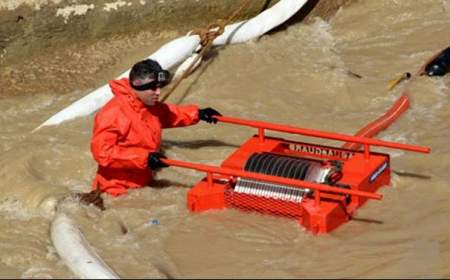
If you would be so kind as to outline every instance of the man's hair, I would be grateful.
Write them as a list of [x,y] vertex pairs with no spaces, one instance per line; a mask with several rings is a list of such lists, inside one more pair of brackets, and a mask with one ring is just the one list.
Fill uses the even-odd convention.
[[144,80],[148,78],[155,79],[155,73],[156,73],[163,70],[159,63],[157,61],[150,59],[146,59],[135,64],[132,68],[129,74],[129,80],[133,85],[136,80]]

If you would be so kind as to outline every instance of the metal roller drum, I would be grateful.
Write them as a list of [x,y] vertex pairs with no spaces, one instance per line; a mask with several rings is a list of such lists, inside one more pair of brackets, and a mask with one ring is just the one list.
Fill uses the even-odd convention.
[[[248,159],[244,167],[245,171],[258,173],[275,176],[312,182],[328,184],[327,178],[333,177],[329,175],[336,171],[335,166],[316,160],[264,152],[252,154]],[[300,202],[304,196],[310,194],[312,191],[308,189],[304,189],[288,186],[252,180],[244,178],[238,178],[234,190],[236,192],[294,202]]]

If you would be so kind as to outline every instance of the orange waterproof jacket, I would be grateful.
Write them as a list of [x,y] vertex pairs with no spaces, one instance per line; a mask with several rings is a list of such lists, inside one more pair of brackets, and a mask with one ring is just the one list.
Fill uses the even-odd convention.
[[98,164],[98,170],[93,182],[93,189],[99,188],[103,191],[115,196],[127,193],[127,188],[139,188],[150,184],[152,180],[152,171],[147,166],[147,160],[150,152],[160,151],[161,129],[165,128],[186,126],[198,123],[198,109],[197,105],[177,106],[172,104],[158,103],[150,107],[145,105],[135,94],[129,85],[128,78],[123,79],[111,81],[110,84],[114,97],[96,114],[91,142],[91,151]]

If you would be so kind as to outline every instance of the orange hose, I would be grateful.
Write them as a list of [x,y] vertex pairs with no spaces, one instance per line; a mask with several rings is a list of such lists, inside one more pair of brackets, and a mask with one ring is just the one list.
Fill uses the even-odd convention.
[[[384,114],[375,120],[371,122],[358,131],[355,135],[356,136],[369,138],[373,137],[383,130],[387,128],[405,112],[410,106],[410,93],[407,88],[389,110]],[[431,62],[435,58],[442,53],[442,49],[441,51],[434,55],[425,63],[421,67],[413,77],[411,78],[410,83],[414,81],[416,77],[422,75],[427,64]],[[347,149],[358,150],[363,146],[359,143],[351,142],[346,142],[342,147]]]
[[[355,136],[361,137],[370,138],[376,135],[381,131],[388,127],[409,108],[410,103],[408,94],[404,93],[393,105],[385,114],[368,124],[358,131]],[[342,147],[347,149],[358,150],[363,146],[359,143],[351,142],[347,142]]]

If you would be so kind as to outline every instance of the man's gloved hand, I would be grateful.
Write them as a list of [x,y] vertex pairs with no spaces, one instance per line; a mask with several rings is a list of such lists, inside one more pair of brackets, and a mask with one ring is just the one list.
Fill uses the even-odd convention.
[[153,170],[156,170],[162,168],[170,166],[166,164],[161,161],[161,159],[163,159],[167,158],[166,156],[159,152],[151,152],[153,153],[149,153],[148,160],[148,167]]
[[205,121],[209,123],[217,123],[217,119],[213,118],[213,116],[222,116],[219,112],[212,108],[208,107],[209,108],[200,109],[199,112],[199,119]]

